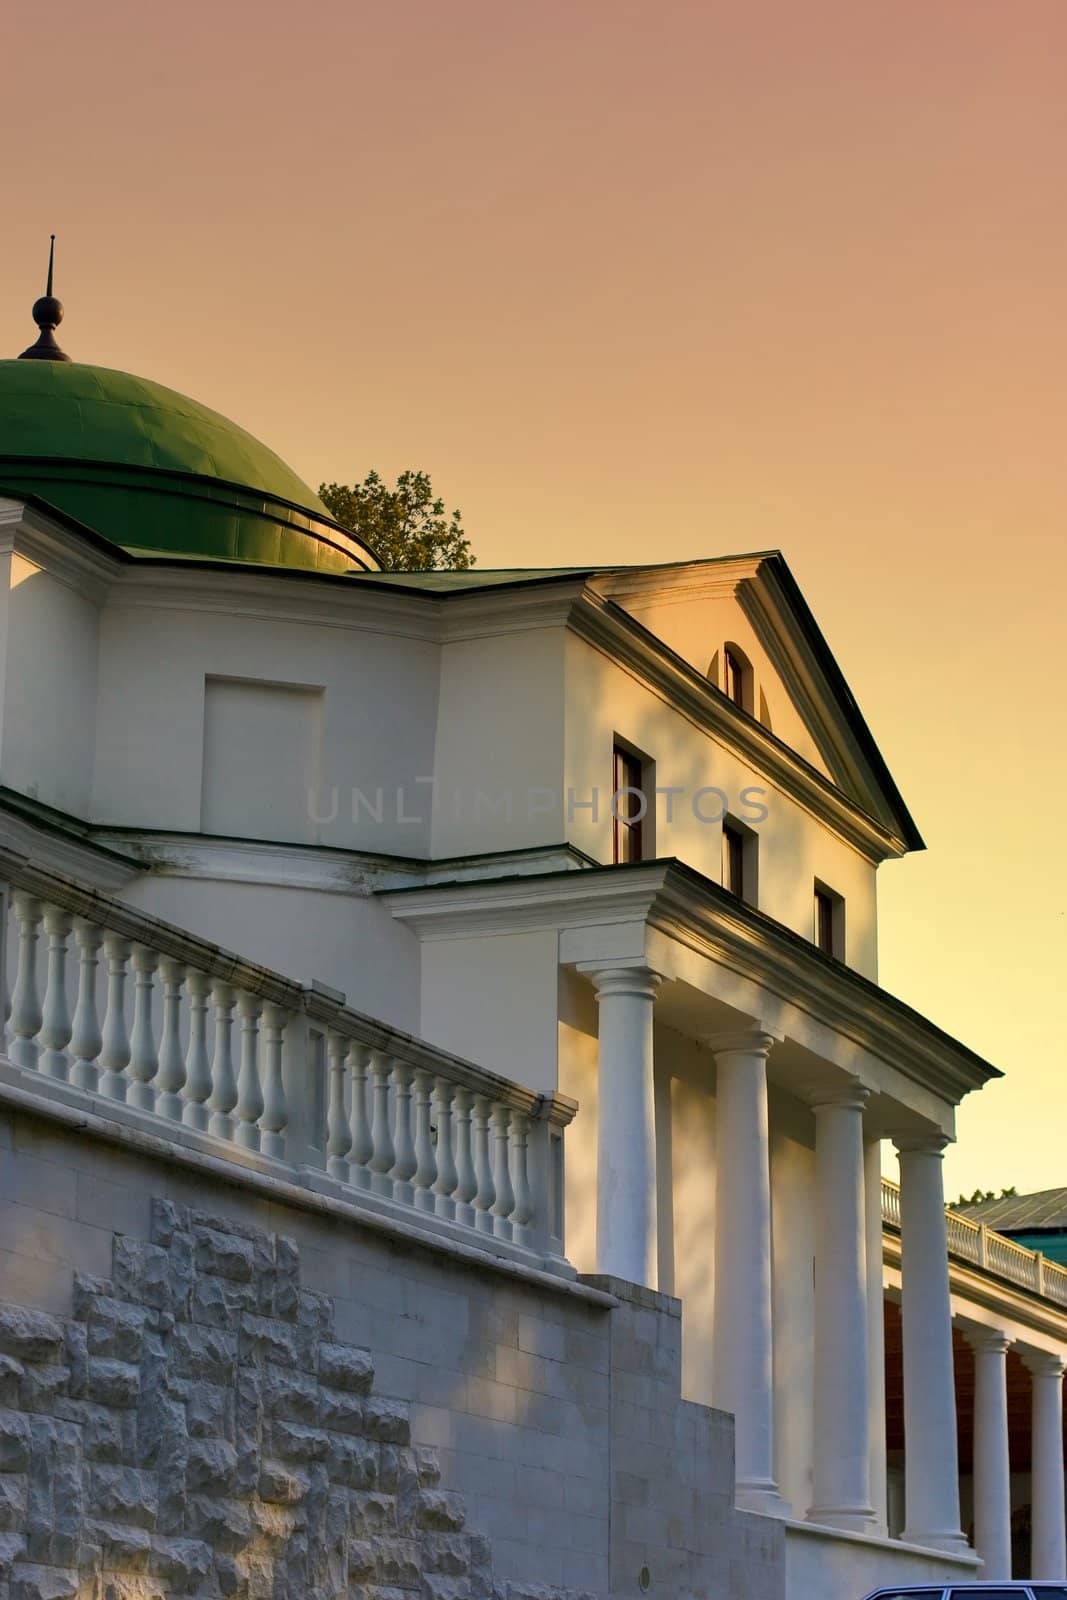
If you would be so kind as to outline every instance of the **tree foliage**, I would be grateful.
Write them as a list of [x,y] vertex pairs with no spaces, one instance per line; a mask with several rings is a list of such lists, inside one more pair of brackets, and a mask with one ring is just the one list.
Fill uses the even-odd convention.
[[387,571],[422,571],[436,569],[470,569],[475,563],[458,508],[447,517],[443,498],[435,497],[428,473],[414,470],[403,471],[391,489],[373,469],[362,482],[349,486],[333,483],[320,485],[319,495],[332,515],[371,547]]
[[969,1196],[961,1194],[956,1200],[950,1203],[955,1207],[962,1207],[979,1204],[1001,1198],[1008,1198],[1017,1196],[1017,1188],[1013,1186],[1001,1190],[999,1194],[992,1190],[977,1189]]

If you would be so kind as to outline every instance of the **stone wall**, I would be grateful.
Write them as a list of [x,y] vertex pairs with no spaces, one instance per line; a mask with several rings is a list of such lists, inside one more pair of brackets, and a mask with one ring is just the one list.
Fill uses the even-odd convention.
[[784,1582],[782,1532],[775,1524],[733,1511],[731,1419],[679,1400],[679,1303],[608,1279],[577,1287],[520,1277],[382,1232],[261,1176],[230,1184],[126,1137],[103,1138],[5,1111],[0,1135],[0,1600],[149,1600],[171,1594],[263,1600],[357,1596],[362,1600],[483,1600],[567,1592],[781,1600]]

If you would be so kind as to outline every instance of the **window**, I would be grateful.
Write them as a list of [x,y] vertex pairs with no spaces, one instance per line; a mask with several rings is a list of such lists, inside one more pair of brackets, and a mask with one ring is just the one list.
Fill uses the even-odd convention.
[[844,899],[817,881],[814,888],[814,940],[819,950],[838,959],[844,960]]
[[[957,1588],[950,1591],[950,1600],[979,1600],[1025,1600],[1029,1590],[1021,1584],[1008,1587]],[[1065,1593],[1062,1589],[1054,1588],[1050,1590],[1043,1586],[1035,1587],[1035,1594],[1043,1597]]]
[[754,905],[757,901],[758,838],[753,831],[734,819],[728,817],[723,819],[722,834],[721,882],[723,888],[740,899]]
[[743,896],[744,840],[738,829],[728,821],[724,819],[722,831],[722,861],[721,880],[723,888],[739,897]]
[[613,860],[617,863],[632,863],[644,859],[646,799],[644,789],[644,764],[640,756],[616,744],[613,754],[613,786],[612,805],[613,827]]
[[738,657],[730,647],[726,647],[723,656],[723,691],[737,705],[744,707],[744,669]]
[[721,687],[724,694],[739,707],[750,714],[755,714],[753,670],[747,656],[736,644],[728,643],[723,646]]

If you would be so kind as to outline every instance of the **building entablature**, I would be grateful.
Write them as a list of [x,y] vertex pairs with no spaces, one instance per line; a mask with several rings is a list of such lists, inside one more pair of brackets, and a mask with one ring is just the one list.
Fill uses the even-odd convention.
[[656,1019],[695,1039],[753,1025],[779,1038],[770,1073],[801,1098],[813,1102],[826,1091],[857,1083],[873,1095],[865,1116],[870,1131],[890,1138],[908,1131],[953,1136],[953,1109],[967,1092],[1000,1075],[998,1070],[894,997],[683,864],[669,860],[631,866],[382,892],[390,912],[424,940],[557,929],[560,963],[588,974],[607,969],[644,968],[659,975]]

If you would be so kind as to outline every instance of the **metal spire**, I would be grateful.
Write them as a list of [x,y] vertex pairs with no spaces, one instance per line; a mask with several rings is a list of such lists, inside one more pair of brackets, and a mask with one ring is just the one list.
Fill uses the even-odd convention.
[[71,358],[59,348],[55,338],[55,329],[63,319],[64,311],[63,304],[53,295],[54,248],[55,234],[50,236],[50,244],[46,291],[45,295],[36,301],[32,310],[32,316],[40,331],[37,341],[20,355],[19,359],[44,360],[69,362]]

